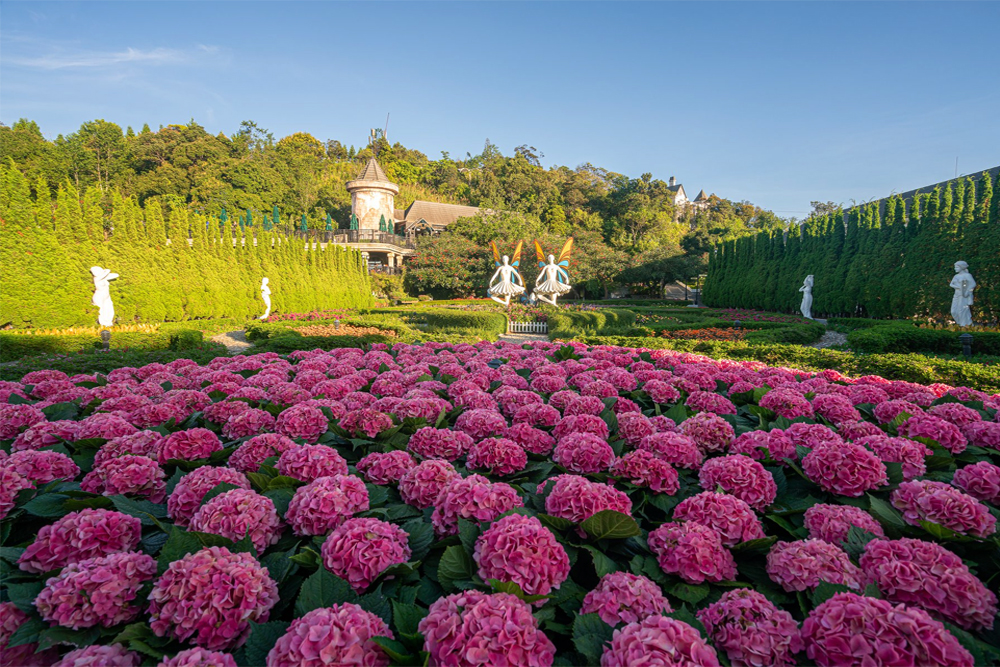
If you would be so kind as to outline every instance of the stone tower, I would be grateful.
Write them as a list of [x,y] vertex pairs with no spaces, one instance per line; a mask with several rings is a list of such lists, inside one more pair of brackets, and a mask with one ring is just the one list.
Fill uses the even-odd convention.
[[380,221],[383,216],[387,223],[392,224],[394,217],[394,197],[399,191],[398,185],[390,182],[375,158],[371,158],[355,179],[346,183],[346,187],[352,198],[351,204],[352,214],[358,218],[360,230],[379,230]]

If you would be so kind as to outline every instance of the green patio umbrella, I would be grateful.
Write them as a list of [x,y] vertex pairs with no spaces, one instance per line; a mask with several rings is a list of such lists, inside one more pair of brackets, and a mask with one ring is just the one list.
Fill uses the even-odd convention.
[[359,230],[359,223],[358,219],[356,215],[352,213],[350,221],[350,225],[349,229],[354,230]]
[[273,209],[273,215],[271,224],[274,226],[278,226],[280,223],[280,212],[278,207],[276,203]]
[[253,226],[253,222],[252,213],[250,209],[247,209],[245,221],[246,222],[246,226],[251,227]]
[[305,232],[308,231],[308,227],[307,218],[305,213],[303,213],[301,217],[301,222],[300,227],[301,231]]
[[225,226],[228,221],[226,210],[223,208],[220,215],[220,230],[224,229]]
[[379,228],[380,232],[385,232],[387,231],[387,227],[384,215],[383,214],[380,218]]
[[328,212],[326,219],[326,231],[332,231],[333,229],[332,222],[332,218]]

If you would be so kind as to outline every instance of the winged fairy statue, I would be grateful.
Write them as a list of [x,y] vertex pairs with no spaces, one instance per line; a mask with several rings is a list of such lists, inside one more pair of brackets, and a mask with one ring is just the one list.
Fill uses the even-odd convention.
[[493,252],[496,270],[490,280],[490,285],[488,291],[491,299],[509,308],[511,297],[522,294],[525,290],[524,281],[519,272],[519,267],[523,241],[519,241],[513,255],[513,262],[507,255],[501,256],[495,242],[491,242],[491,247]]
[[570,237],[564,245],[557,260],[551,253],[547,257],[536,239],[535,246],[540,271],[536,281],[534,292],[539,299],[556,306],[558,297],[566,294],[572,290],[567,272],[570,254],[574,238]]

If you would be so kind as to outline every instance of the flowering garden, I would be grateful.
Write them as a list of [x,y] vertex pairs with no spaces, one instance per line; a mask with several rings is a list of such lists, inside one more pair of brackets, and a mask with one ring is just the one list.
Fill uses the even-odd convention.
[[776,368],[752,361],[719,361],[675,351],[544,343],[523,346],[484,344],[404,344],[221,357],[203,365],[186,359],[75,377],[47,369],[0,385],[0,664],[79,666],[391,665],[982,665],[1000,661],[1000,632],[995,624],[1000,555],[996,526],[1000,501],[1000,397],[973,389]]

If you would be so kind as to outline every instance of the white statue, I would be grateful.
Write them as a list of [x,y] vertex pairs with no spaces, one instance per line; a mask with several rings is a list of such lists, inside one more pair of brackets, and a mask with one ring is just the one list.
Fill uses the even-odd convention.
[[807,319],[813,319],[811,313],[811,309],[813,301],[812,289],[814,284],[814,275],[808,275],[805,280],[803,286],[798,290],[804,294],[800,308],[803,317]]
[[512,296],[517,296],[525,291],[524,282],[518,270],[523,242],[519,242],[515,249],[512,263],[509,257],[505,255],[501,258],[495,242],[491,242],[495,262],[496,270],[490,280],[490,285],[488,291],[490,298],[496,302],[508,307]]
[[99,307],[98,322],[102,327],[109,327],[113,326],[115,317],[113,303],[110,294],[110,281],[119,277],[119,275],[99,266],[94,266],[90,270],[93,276],[95,289],[92,300],[92,304]]
[[260,289],[262,298],[266,307],[266,312],[258,319],[265,320],[269,317],[271,306],[271,301],[270,297],[271,291],[269,287],[269,279],[264,276]]
[[566,294],[572,290],[569,280],[567,269],[569,265],[569,256],[573,241],[571,236],[563,246],[557,262],[554,255],[550,254],[546,257],[539,243],[535,240],[535,246],[540,272],[536,280],[536,286],[534,292],[539,299],[556,306],[558,297]]
[[951,281],[950,286],[954,290],[954,294],[951,307],[951,314],[956,324],[961,327],[966,327],[972,325],[971,305],[973,304],[973,291],[976,286],[976,282],[968,270],[968,264],[964,261],[955,262],[954,269],[956,274]]

